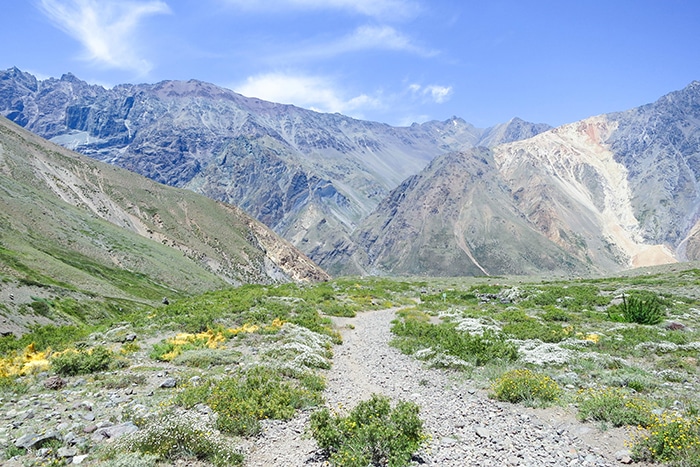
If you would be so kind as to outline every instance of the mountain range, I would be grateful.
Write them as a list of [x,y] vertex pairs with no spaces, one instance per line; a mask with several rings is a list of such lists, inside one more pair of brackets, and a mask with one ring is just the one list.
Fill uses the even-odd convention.
[[232,91],[199,81],[167,81],[155,84],[120,85],[108,90],[100,86],[90,85],[68,73],[59,79],[38,80],[30,74],[13,68],[0,73],[0,112],[23,127],[45,138],[96,159],[122,167],[168,185],[190,189],[214,199],[237,205],[293,243],[319,264],[336,272],[348,272],[349,268],[339,263],[336,254],[354,243],[349,236],[387,194],[406,178],[420,171],[434,158],[443,153],[484,144],[492,145],[531,136],[550,127],[516,119],[493,128],[479,129],[458,118],[400,127],[352,119],[339,114],[326,114],[244,97]]
[[699,229],[700,83],[695,82],[652,103],[626,111],[598,116],[554,128],[517,119],[482,130],[458,118],[397,127],[247,98],[227,89],[196,81],[167,81],[150,85],[120,85],[110,89],[87,84],[69,73],[58,79],[40,80],[15,68],[0,72],[0,112],[32,132],[91,157],[143,174],[155,181],[187,189],[238,206],[276,231],[331,273],[458,275],[527,274],[546,271],[573,274],[609,272],[636,266],[700,259]]

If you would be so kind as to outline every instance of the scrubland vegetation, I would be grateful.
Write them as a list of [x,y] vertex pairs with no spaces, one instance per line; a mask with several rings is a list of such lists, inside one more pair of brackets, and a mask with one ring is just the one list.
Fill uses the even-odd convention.
[[[168,305],[156,306],[123,302],[119,304],[72,301],[68,305],[58,298],[37,306],[44,317],[59,316],[66,325],[36,326],[21,337],[0,337],[0,395],[4,405],[23,394],[53,391],[43,383],[52,374],[70,379],[82,378],[85,390],[149,386],[156,373],[172,376],[178,383],[170,390],[152,391],[146,407],[115,412],[114,422],[132,421],[139,429],[107,447],[87,444],[80,450],[109,465],[145,465],[194,458],[219,466],[243,463],[237,440],[258,434],[265,419],[292,419],[300,410],[312,412],[309,430],[333,466],[406,465],[425,438],[418,405],[374,396],[347,413],[335,413],[323,406],[324,372],[331,367],[334,349],[343,342],[331,316],[351,317],[370,310],[397,307],[392,346],[428,364],[454,373],[456,378],[469,378],[500,401],[537,407],[556,405],[574,408],[580,420],[601,426],[634,426],[637,434],[628,441],[636,459],[682,466],[700,466],[700,408],[698,370],[700,343],[700,269],[680,270],[610,279],[543,281],[490,278],[430,280],[344,279],[313,285],[246,286],[175,299]],[[8,444],[3,457],[32,454]],[[78,319],[82,305],[97,319]]]

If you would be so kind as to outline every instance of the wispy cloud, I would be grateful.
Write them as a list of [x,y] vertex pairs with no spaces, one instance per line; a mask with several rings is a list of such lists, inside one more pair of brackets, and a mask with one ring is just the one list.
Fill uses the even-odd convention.
[[438,104],[443,103],[449,100],[453,93],[453,88],[450,86],[432,85],[423,86],[415,83],[409,85],[408,88],[409,92],[415,97],[419,97]]
[[271,12],[278,12],[291,9],[320,10],[337,9],[384,20],[401,20],[415,17],[422,10],[419,2],[415,0],[222,0],[241,9]]
[[291,104],[321,112],[336,112],[361,117],[363,110],[381,107],[381,101],[377,98],[364,94],[349,96],[341,91],[331,78],[301,74],[275,72],[249,77],[244,82],[230,86],[235,91],[249,97],[254,97],[273,102]]
[[107,67],[135,71],[143,75],[147,74],[153,66],[138,54],[138,48],[134,39],[136,31],[143,18],[150,15],[170,13],[168,5],[164,1],[153,0],[144,2],[112,0],[40,0],[38,4],[40,10],[59,28],[82,44],[85,50],[85,59]]
[[405,52],[427,57],[438,55],[437,51],[428,49],[414,43],[411,38],[401,33],[392,27],[388,26],[361,26],[350,34],[337,40],[300,50],[295,50],[294,55],[295,59],[306,58],[324,58],[336,56],[341,54],[373,49],[378,50],[388,50]]

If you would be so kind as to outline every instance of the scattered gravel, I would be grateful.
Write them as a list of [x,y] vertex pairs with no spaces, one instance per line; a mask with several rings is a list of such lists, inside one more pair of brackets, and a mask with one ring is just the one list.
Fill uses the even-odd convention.
[[[630,435],[622,429],[599,430],[594,425],[578,423],[573,414],[561,407],[537,410],[490,400],[485,392],[474,387],[471,381],[454,372],[427,368],[420,362],[387,345],[391,338],[390,325],[395,309],[363,313],[354,318],[333,318],[343,334],[344,344],[335,348],[332,370],[327,371],[327,388],[325,394],[328,406],[343,413],[377,392],[397,400],[410,400],[419,404],[425,429],[431,438],[428,445],[415,456],[415,465],[441,466],[614,466],[629,464],[631,460],[623,442]],[[273,421],[265,422],[262,435],[244,445],[247,466],[300,466],[315,467],[328,465],[307,430],[310,413],[305,412],[288,422]]]

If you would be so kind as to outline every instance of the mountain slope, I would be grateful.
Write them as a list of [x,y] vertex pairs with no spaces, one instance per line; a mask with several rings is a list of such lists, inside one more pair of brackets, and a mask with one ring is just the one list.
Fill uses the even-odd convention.
[[219,203],[187,190],[170,188],[129,172],[74,153],[48,142],[0,117],[0,264],[4,275],[109,296],[154,300],[162,297],[164,293],[193,293],[237,283],[327,279],[327,275],[297,250],[237,208]]
[[683,90],[669,94],[653,104],[628,111],[591,118],[537,134],[531,138],[500,145],[493,148],[447,154],[436,159],[429,167],[397,188],[353,234],[360,249],[347,251],[348,260],[368,271],[413,275],[424,269],[437,275],[525,273],[543,271],[574,273],[613,271],[626,268],[697,259],[700,252],[700,185],[700,83],[694,82]]
[[570,272],[582,272],[586,269],[577,258],[551,242],[524,217],[512,203],[512,193],[501,177],[491,149],[477,148],[462,152],[448,154],[437,159],[419,175],[409,178],[387,198],[356,232],[355,239],[360,248],[359,252],[353,252],[353,260],[366,267],[368,272],[419,275],[454,275],[526,274],[558,269]]
[[500,142],[549,128],[520,121],[510,122],[497,129],[478,129],[458,118],[399,127],[357,120],[337,114],[325,114],[244,97],[229,90],[197,81],[165,81],[157,84],[121,85],[109,90],[87,84],[69,73],[60,79],[38,80],[29,74],[14,68],[0,73],[0,112],[31,131],[91,157],[123,167],[169,185],[187,188],[221,201],[236,204],[289,240],[322,265],[334,264],[336,248],[351,243],[350,234],[364,217],[369,214],[386,195],[407,177],[420,171],[437,155],[489,142]]

